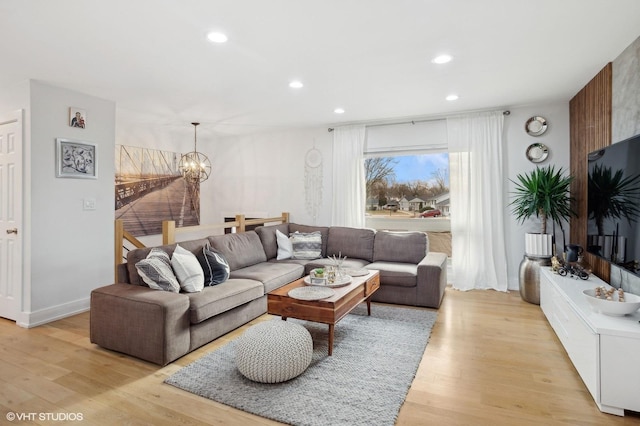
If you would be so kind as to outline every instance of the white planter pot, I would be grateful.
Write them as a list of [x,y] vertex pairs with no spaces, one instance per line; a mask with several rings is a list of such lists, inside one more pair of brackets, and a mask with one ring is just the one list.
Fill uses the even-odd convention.
[[542,257],[549,257],[553,256],[553,236],[550,234],[543,234],[525,233],[525,253],[527,256]]

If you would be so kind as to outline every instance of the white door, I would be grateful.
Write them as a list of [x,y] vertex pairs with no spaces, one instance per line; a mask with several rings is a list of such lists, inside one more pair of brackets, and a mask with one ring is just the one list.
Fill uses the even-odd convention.
[[22,111],[17,111],[11,114],[0,115],[0,317],[16,320],[21,310],[22,296]]

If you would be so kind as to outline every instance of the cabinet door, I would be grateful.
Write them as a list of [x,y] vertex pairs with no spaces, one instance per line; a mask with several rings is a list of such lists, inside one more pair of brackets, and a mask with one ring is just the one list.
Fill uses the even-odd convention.
[[640,350],[640,340],[625,337],[601,335],[601,398],[602,404],[640,412],[640,363],[636,360]]
[[590,327],[578,316],[562,294],[549,279],[542,274],[540,284],[541,308],[562,344],[573,364],[595,401],[598,402],[598,382],[599,376],[598,372],[599,336],[592,331]]

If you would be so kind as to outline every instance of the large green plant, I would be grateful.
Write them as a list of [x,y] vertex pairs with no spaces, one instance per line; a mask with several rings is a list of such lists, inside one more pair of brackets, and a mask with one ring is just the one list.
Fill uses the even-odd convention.
[[562,167],[557,170],[550,165],[546,167],[537,168],[529,173],[517,175],[517,181],[512,181],[515,185],[512,202],[510,204],[517,220],[521,223],[534,216],[538,217],[541,221],[541,233],[545,235],[547,228],[547,221],[550,219],[558,223],[562,220],[567,220],[576,214],[571,207],[573,199],[569,194],[569,187],[574,177],[564,175]]
[[630,222],[635,221],[640,212],[638,205],[640,200],[640,175],[623,177],[624,171],[619,169],[614,173],[611,167],[605,167],[601,165],[595,165],[588,178],[588,212],[589,218],[594,218],[598,231],[598,235],[604,235],[604,220],[608,218],[615,219],[625,219]]

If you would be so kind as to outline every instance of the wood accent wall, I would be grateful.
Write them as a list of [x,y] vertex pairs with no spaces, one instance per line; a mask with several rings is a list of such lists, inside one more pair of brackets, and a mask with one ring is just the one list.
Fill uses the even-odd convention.
[[[579,216],[570,220],[570,242],[578,244],[586,248],[587,222],[587,195],[588,169],[587,154],[598,149],[611,145],[612,77],[612,64],[608,63],[570,102],[570,172],[574,179],[571,186],[571,195],[577,200],[573,208]],[[593,268],[594,274],[609,283],[610,264],[590,254],[585,253],[585,259]]]

